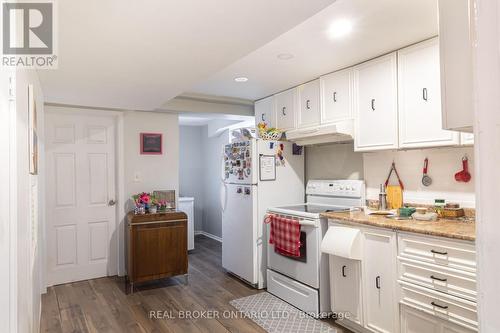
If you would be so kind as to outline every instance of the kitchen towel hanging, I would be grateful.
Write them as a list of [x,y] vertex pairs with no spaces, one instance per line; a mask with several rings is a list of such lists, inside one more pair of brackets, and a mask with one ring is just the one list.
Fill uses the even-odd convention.
[[275,215],[268,214],[265,219],[265,223],[270,225],[270,236],[269,243],[273,244],[276,252],[282,255],[293,257],[300,257],[300,225],[299,221]]
[[[392,162],[391,168],[388,176],[385,182],[386,192],[387,195],[388,209],[400,209],[403,205],[403,196],[404,186],[402,181],[396,168],[395,162]],[[398,185],[389,185],[390,178],[393,172],[394,172],[396,176],[398,181]]]

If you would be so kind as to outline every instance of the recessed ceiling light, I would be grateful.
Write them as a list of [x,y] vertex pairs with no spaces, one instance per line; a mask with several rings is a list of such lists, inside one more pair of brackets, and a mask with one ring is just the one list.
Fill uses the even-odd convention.
[[338,39],[343,37],[347,35],[352,31],[353,25],[351,21],[347,19],[340,19],[333,22],[332,23],[329,28],[328,33],[328,34],[331,39]]
[[277,58],[281,60],[288,60],[293,58],[294,56],[293,54],[287,53],[281,53],[277,55]]
[[245,77],[241,76],[243,77],[238,77],[234,78],[234,81],[237,82],[246,82],[249,80],[247,79],[249,78]]

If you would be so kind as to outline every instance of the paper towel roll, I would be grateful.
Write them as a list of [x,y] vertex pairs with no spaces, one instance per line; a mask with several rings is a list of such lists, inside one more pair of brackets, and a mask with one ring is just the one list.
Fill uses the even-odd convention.
[[360,230],[353,228],[337,226],[330,226],[327,231],[321,244],[321,251],[327,254],[357,260],[361,260],[362,256],[362,252],[361,235]]

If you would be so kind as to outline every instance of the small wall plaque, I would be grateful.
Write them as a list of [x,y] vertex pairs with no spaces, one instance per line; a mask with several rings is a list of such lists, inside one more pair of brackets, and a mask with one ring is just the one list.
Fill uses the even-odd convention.
[[162,146],[162,133],[140,133],[140,153],[148,155],[162,155],[163,151]]

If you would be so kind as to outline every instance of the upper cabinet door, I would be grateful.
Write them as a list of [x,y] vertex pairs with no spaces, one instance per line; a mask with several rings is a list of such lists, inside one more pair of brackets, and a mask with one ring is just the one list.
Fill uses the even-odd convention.
[[275,118],[274,107],[274,96],[271,96],[264,99],[255,102],[254,108],[255,112],[255,117],[256,127],[260,123],[265,122],[269,128],[274,127],[276,122],[274,118]]
[[439,0],[438,4],[441,77],[442,106],[443,120],[443,128],[453,130],[472,132],[474,107],[473,102],[473,85],[472,50],[474,42],[473,39],[474,34],[471,21],[475,16],[472,12],[474,8],[472,1],[466,0]]
[[299,100],[298,104],[299,108],[298,127],[300,128],[312,126],[320,124],[320,94],[319,79],[307,83],[302,85],[298,87]]
[[398,148],[397,99],[397,71],[396,52],[391,54],[381,57],[357,66],[354,70],[355,116],[355,136],[354,145],[356,151],[368,151]]
[[296,102],[296,89],[294,88],[275,95],[276,111],[276,127],[280,129],[285,131],[294,129],[296,125],[296,112],[295,108]]
[[441,99],[440,82],[439,49],[438,39],[435,38],[398,51],[398,78],[399,108],[399,148],[411,148],[459,145],[459,135],[455,132],[442,129]]
[[352,118],[352,82],[351,75],[352,71],[351,69],[347,69],[324,76],[320,78],[321,100],[321,123],[329,123]]

